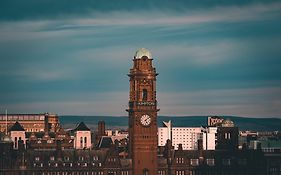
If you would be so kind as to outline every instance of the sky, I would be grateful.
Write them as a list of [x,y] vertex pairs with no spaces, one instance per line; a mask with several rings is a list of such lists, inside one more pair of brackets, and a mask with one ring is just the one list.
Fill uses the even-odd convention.
[[48,112],[63,115],[127,116],[126,110],[129,96],[129,79],[127,75],[132,65],[133,56],[138,49],[143,47],[150,50],[158,73],[157,82],[157,97],[160,110],[158,115],[180,116],[185,115],[229,115],[249,117],[281,117],[281,2],[272,0],[238,0],[234,1],[226,0],[174,0],[144,0],[140,1],[124,0],[86,0],[82,1],[74,0],[10,0],[0,2],[0,113],[4,113],[6,108],[11,113],[37,113]]

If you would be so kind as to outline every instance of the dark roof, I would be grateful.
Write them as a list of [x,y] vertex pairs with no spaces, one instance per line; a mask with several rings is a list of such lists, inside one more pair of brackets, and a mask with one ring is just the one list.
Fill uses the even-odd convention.
[[20,124],[20,122],[19,124],[17,120],[16,123],[8,130],[11,131],[26,131],[24,129]]
[[79,123],[80,124],[76,127],[75,131],[90,131],[90,129],[86,126],[84,122],[83,122]]
[[100,141],[100,142],[98,146],[100,148],[110,148],[113,143],[111,137],[103,136]]

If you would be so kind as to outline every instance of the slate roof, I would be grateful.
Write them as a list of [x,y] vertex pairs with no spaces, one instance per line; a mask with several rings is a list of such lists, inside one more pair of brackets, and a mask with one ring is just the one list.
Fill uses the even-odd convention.
[[26,131],[24,129],[20,124],[20,122],[19,124],[17,120],[16,123],[8,130],[11,131]]
[[86,126],[84,122],[80,122],[79,124],[75,129],[75,131],[90,131],[90,129]]
[[110,148],[113,143],[111,137],[103,136],[101,139],[99,144],[98,145],[99,148]]

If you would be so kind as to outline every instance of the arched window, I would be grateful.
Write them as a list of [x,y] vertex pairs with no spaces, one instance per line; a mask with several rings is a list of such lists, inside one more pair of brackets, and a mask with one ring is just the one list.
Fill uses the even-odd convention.
[[83,148],[83,137],[80,137],[80,148]]
[[143,175],[149,175],[149,170],[147,169],[143,169]]
[[17,147],[18,143],[18,140],[16,136],[15,138],[14,141],[15,139],[14,144],[14,148],[16,148],[17,150],[18,145]]
[[87,147],[87,137],[84,137],[84,147]]
[[147,89],[143,89],[142,95],[142,99],[143,101],[147,101]]

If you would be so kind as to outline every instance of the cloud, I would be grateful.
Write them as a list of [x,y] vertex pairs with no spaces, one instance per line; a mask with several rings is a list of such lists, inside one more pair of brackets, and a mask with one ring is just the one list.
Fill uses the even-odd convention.
[[46,28],[49,30],[74,30],[89,29],[94,28],[98,26],[143,26],[159,26],[172,27],[176,26],[189,25],[209,23],[231,23],[235,22],[256,21],[261,21],[273,18],[279,18],[281,15],[280,11],[281,3],[277,2],[278,3],[258,4],[252,4],[245,6],[216,6],[211,8],[195,9],[188,10],[184,12],[177,13],[158,10],[151,10],[132,12],[134,11],[114,11],[107,13],[102,12],[94,13],[88,17],[79,18],[79,17],[66,20],[64,18],[63,20],[59,19],[56,21],[66,21],[66,23],[58,22],[58,25],[53,28]]
[[[281,87],[280,46],[281,27],[279,23],[281,3],[273,1],[269,2],[257,1],[253,2],[207,1],[207,5],[198,1],[182,1],[175,5],[169,1],[155,3],[150,1],[141,2],[125,1],[126,6],[122,7],[122,3],[115,6],[110,2],[108,7],[101,3],[89,2],[90,6],[83,4],[79,6],[73,1],[69,1],[69,6],[65,6],[65,1],[58,2],[53,9],[48,8],[50,1],[39,2],[31,1],[22,6],[17,5],[12,7],[11,12],[1,10],[17,1],[12,0],[0,8],[0,53],[1,57],[0,72],[0,79],[6,85],[0,87],[0,95],[3,102],[1,106],[8,106],[13,112],[41,112],[46,110],[61,114],[117,115],[126,114],[123,110],[127,102],[129,84],[127,74],[132,65],[132,59],[135,51],[142,46],[151,49],[154,60],[154,65],[159,73],[158,82],[159,101],[162,114],[193,115],[214,113],[223,114],[250,115],[276,115],[279,111],[278,107],[281,97],[277,95],[273,98],[272,93],[280,93],[276,89]],[[8,16],[15,8],[19,8],[18,13]],[[24,11],[29,7],[32,11]],[[130,4],[134,6],[130,9]]]
[[280,110],[278,106],[280,102],[281,87],[275,88],[268,87],[270,88],[258,88],[236,89],[205,90],[203,92],[202,90],[186,92],[158,93],[158,98],[160,109],[161,107],[160,115],[233,115],[255,117],[273,117],[280,116]]
[[241,8],[241,7],[254,5],[259,4],[262,6],[270,3],[279,2],[276,0],[271,0],[263,1],[265,0],[251,1],[241,1],[243,0],[235,1],[228,0],[221,2],[223,1],[216,0],[210,1],[206,0],[200,1],[191,0],[187,1],[183,0],[179,0],[175,2],[164,0],[159,0],[153,1],[147,0],[139,1],[121,0],[117,3],[113,1],[105,0],[86,0],[82,2],[76,0],[44,1],[29,0],[24,2],[19,0],[11,0],[9,1],[1,1],[0,8],[0,20],[14,20],[33,19],[37,20],[48,19],[52,19],[57,18],[66,19],[78,17],[86,17],[95,14],[94,17],[99,15],[100,13],[107,14],[113,12],[126,12],[135,13],[147,11],[162,11],[166,13],[184,13],[193,9],[205,9],[219,7],[225,7],[232,6]]
[[[127,107],[129,92],[117,92],[95,93],[85,93],[81,92],[81,93],[66,97],[61,96],[61,100],[56,98],[52,100],[52,98],[48,100],[38,101],[28,101],[28,100],[16,103],[6,104],[8,103],[1,104],[1,108],[4,110],[5,108],[9,109],[10,113],[40,113],[48,111],[49,112],[56,113],[60,115],[114,115],[112,116],[121,115],[127,115],[127,112],[125,110]],[[54,96],[54,94],[49,94],[50,96]]]

